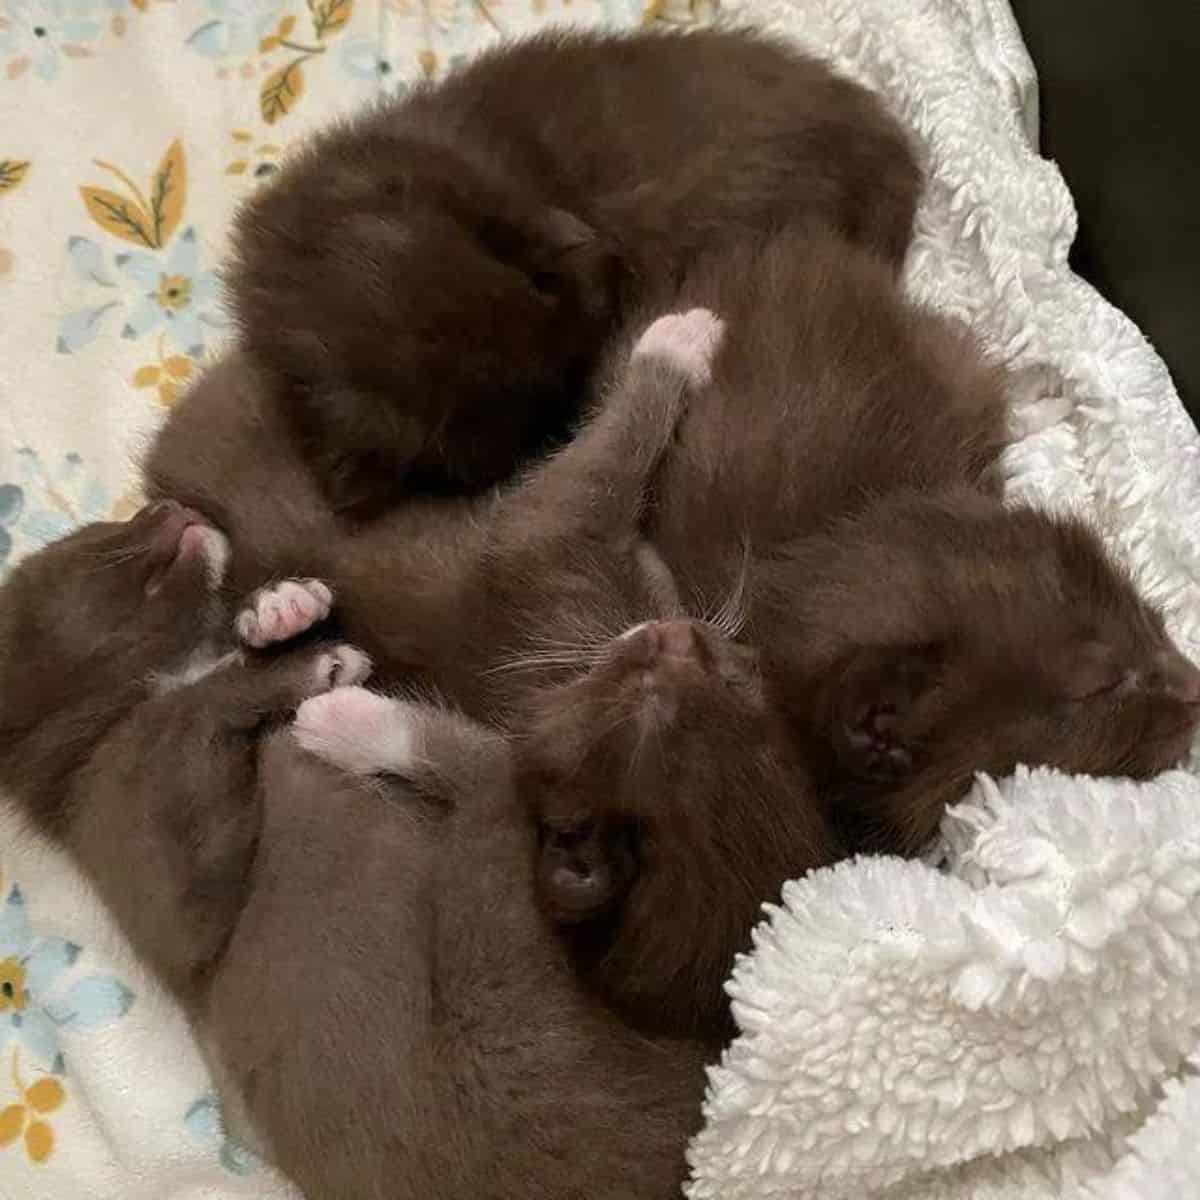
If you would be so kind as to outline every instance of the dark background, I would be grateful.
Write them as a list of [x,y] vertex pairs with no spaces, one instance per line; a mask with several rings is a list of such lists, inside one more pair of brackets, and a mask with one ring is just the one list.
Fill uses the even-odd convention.
[[1200,4],[1196,0],[1012,0],[1012,6],[1039,74],[1042,153],[1057,162],[1076,200],[1080,231],[1071,256],[1072,267],[1138,324],[1167,363],[1192,420],[1200,424]]

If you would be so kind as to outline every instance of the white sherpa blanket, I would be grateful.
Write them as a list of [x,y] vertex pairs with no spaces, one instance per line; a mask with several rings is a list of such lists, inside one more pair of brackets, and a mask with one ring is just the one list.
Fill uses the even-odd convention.
[[[705,1128],[691,1146],[691,1200],[870,1200],[1029,1200],[1062,1196],[1078,1200],[1187,1200],[1200,1190],[1200,782],[1182,770],[1147,784],[1068,778],[1041,769],[998,783],[985,779],[944,823],[943,866],[886,859],[860,859],[787,885],[729,986],[742,1032],[711,1076]],[[887,94],[926,146],[931,182],[908,275],[912,295],[965,317],[1016,373],[1021,440],[1009,457],[1011,494],[1088,512],[1168,612],[1173,632],[1193,658],[1200,647],[1200,445],[1159,359],[1131,323],[1071,274],[1066,264],[1075,224],[1071,200],[1056,169],[1037,157],[1035,79],[1007,4],[996,0],[747,0],[731,12],[797,38]]]

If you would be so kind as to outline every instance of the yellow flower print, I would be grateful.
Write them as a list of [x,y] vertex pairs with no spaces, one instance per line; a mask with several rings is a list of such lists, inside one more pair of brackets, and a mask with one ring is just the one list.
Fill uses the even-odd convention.
[[0,961],[0,1012],[24,1010],[26,1004],[26,969],[14,958],[10,957]]
[[178,311],[187,307],[191,300],[192,288],[192,281],[187,275],[168,275],[164,274],[160,276],[156,297],[157,301],[162,308]]
[[297,19],[291,15],[284,16],[276,26],[275,32],[261,39],[259,49],[264,57],[282,49],[290,55],[290,60],[270,73],[260,86],[259,103],[262,120],[271,126],[291,111],[304,95],[306,90],[305,64],[327,53],[330,41],[344,31],[353,16],[354,0],[306,0],[312,33],[310,38],[295,37]]
[[183,354],[166,354],[162,337],[158,341],[158,361],[143,366],[136,371],[132,379],[133,387],[140,388],[156,387],[158,403],[167,410],[173,406],[196,371],[195,361],[190,356]]
[[[25,178],[31,165],[28,161],[0,158],[0,197],[18,188]],[[0,245],[0,279],[11,272],[16,258],[12,251],[6,247]]]
[[230,136],[234,144],[234,157],[226,167],[225,174],[232,176],[247,176],[252,180],[262,180],[276,173],[284,146],[271,142],[256,142],[254,135],[250,130],[239,129],[232,131]]
[[662,25],[683,26],[693,26],[711,23],[715,18],[719,5],[719,0],[645,0],[640,22],[644,26]]
[[66,1099],[65,1089],[60,1081],[50,1076],[42,1076],[27,1087],[22,1079],[19,1071],[18,1052],[14,1050],[11,1069],[13,1082],[20,1099],[0,1111],[0,1148],[6,1148],[22,1137],[26,1154],[32,1162],[39,1164],[46,1162],[54,1151],[55,1137],[52,1126],[45,1118],[60,1108]]
[[73,355],[95,340],[112,309],[124,309],[121,337],[134,341],[155,330],[163,330],[178,356],[196,359],[203,351],[210,331],[224,327],[226,317],[220,302],[219,280],[216,271],[200,269],[201,244],[194,226],[182,227],[187,199],[188,165],[182,141],[176,138],[166,150],[146,188],[116,165],[95,159],[96,165],[110,174],[122,185],[120,191],[91,185],[79,189],[88,214],[105,233],[133,247],[120,247],[111,260],[119,275],[114,280],[104,244],[78,235],[68,239],[68,253],[77,274],[92,286],[106,289],[98,304],[68,312],[59,323],[58,352]]
[[153,177],[148,194],[144,192],[125,172],[111,163],[95,160],[97,166],[113,175],[124,187],[125,194],[94,186],[81,187],[80,192],[89,213],[99,226],[120,239],[154,250],[162,250],[180,224],[184,213],[187,191],[187,164],[182,143],[177,138],[168,148]]

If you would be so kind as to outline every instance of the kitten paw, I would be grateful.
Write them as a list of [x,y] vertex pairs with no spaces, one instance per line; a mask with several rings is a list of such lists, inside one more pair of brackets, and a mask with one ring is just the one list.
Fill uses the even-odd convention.
[[328,617],[333,603],[333,593],[327,585],[316,579],[287,580],[256,591],[234,621],[236,634],[243,643],[257,649],[292,639]]
[[416,742],[417,719],[415,706],[357,687],[343,687],[305,701],[298,709],[293,726],[293,735],[303,748],[331,764],[354,774],[365,775],[402,771],[413,761]]
[[338,645],[316,654],[313,667],[316,693],[327,693],[337,689],[346,689],[362,683],[370,676],[372,665],[370,659],[365,653],[349,645]]
[[710,380],[712,363],[724,335],[724,322],[708,309],[696,308],[684,313],[669,314],[655,320],[640,337],[632,352],[633,357],[652,357],[666,362],[687,376],[693,386],[703,385]]

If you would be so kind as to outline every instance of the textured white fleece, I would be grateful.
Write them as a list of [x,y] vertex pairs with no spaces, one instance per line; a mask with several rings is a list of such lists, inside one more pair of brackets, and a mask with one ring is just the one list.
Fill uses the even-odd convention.
[[[705,1126],[691,1148],[691,1199],[956,1200],[1200,1198],[1200,1080],[1196,1079],[1200,996],[1200,781],[1181,770],[1144,785],[1022,771],[1000,783],[984,779],[944,824],[943,865],[864,858],[786,886],[730,987],[742,1032],[711,1076]],[[966,318],[1014,372],[1020,440],[1007,459],[1010,495],[1086,512],[1166,612],[1174,635],[1194,658],[1200,648],[1200,444],[1159,358],[1132,324],[1071,273],[1066,260],[1076,224],[1072,202],[1056,168],[1036,154],[1036,81],[1008,6],[995,0],[734,0],[725,12],[796,38],[884,93],[922,141],[931,178],[908,275],[913,296]]]

